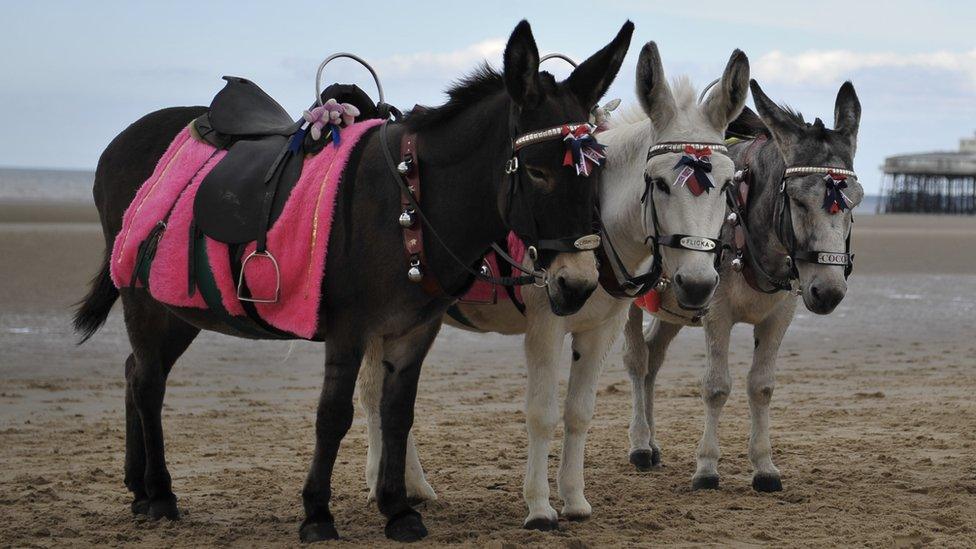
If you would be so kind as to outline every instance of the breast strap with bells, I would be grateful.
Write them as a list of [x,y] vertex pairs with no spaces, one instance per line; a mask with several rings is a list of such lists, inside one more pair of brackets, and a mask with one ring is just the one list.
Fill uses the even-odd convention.
[[[757,149],[767,142],[766,136],[760,136],[750,144],[743,157],[743,169],[736,172],[733,187],[726,190],[727,202],[732,212],[728,220],[735,228],[733,245],[736,255],[732,261],[732,269],[737,272],[742,272],[748,284],[756,291],[769,294],[784,291],[801,292],[793,285],[799,278],[796,261],[805,261],[810,263],[845,267],[845,278],[849,277],[853,269],[853,255],[850,251],[851,231],[846,235],[844,252],[798,250],[791,214],[791,200],[786,190],[786,181],[791,177],[821,173],[839,182],[856,176],[855,172],[843,168],[829,167],[793,167],[785,170],[780,189],[782,199],[777,206],[777,236],[787,251],[786,259],[790,270],[789,278],[783,279],[770,274],[762,265],[755,253],[748,253],[748,249],[759,250],[763,246],[756,242],[747,224],[749,189],[753,175],[750,163]],[[828,185],[825,207],[832,213],[848,208],[843,192],[834,185]],[[764,288],[757,279],[757,275],[769,286]],[[836,203],[838,196],[843,206]]]
[[[663,291],[669,283],[663,272],[663,263],[660,246],[714,254],[716,271],[721,261],[721,253],[724,247],[720,239],[682,234],[662,234],[651,187],[652,181],[645,172],[645,190],[640,201],[650,208],[654,233],[645,237],[644,242],[651,242],[652,246],[653,261],[649,271],[641,275],[634,276],[630,274],[617,253],[601,220],[601,234],[604,244],[598,252],[599,266],[599,280],[604,289],[612,296],[624,299],[639,297],[655,289]],[[659,155],[670,153],[682,153],[688,156],[695,153],[688,151],[728,154],[725,144],[716,143],[662,142],[651,146],[647,154],[647,160]],[[679,163],[675,168],[682,167],[682,171],[696,169]],[[707,186],[697,193],[708,192]],[[704,181],[697,184],[704,185]]]

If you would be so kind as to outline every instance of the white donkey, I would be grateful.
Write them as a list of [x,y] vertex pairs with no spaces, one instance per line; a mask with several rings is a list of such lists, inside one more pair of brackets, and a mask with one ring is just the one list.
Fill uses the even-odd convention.
[[[630,427],[631,461],[640,469],[660,463],[660,448],[655,440],[653,409],[654,382],[671,341],[683,326],[704,325],[708,362],[700,390],[705,407],[705,428],[697,450],[697,467],[691,483],[694,489],[713,489],[719,486],[718,420],[731,388],[727,356],[732,325],[742,322],[754,325],[754,355],[747,382],[752,428],[747,452],[754,468],[753,488],[758,491],[781,491],[780,472],[772,462],[769,435],[769,406],[773,391],[776,358],[781,342],[793,318],[798,294],[802,294],[805,307],[816,314],[829,314],[846,295],[846,279],[853,267],[850,253],[851,211],[864,195],[852,169],[861,109],[854,89],[849,81],[841,87],[836,100],[834,130],[827,129],[819,118],[810,125],[797,113],[776,106],[753,80],[752,89],[755,104],[773,140],[762,137],[730,147],[739,171],[729,198],[732,211],[726,231],[737,252],[723,263],[719,288],[700,324],[682,315],[659,310],[642,335],[642,310],[633,306],[625,331],[625,362],[633,385],[633,415]],[[662,305],[674,299],[665,293]]]
[[[747,56],[737,49],[732,55],[719,85],[701,105],[696,102],[696,92],[685,78],[677,81],[673,93],[667,82],[656,45],[652,41],[643,47],[637,66],[637,94],[644,112],[619,113],[598,139],[607,146],[608,158],[600,179],[599,197],[606,248],[619,260],[612,262],[617,282],[626,287],[655,286],[658,276],[629,276],[633,273],[667,273],[680,302],[686,307],[700,309],[708,303],[718,283],[716,252],[726,210],[723,186],[731,183],[735,167],[722,144],[727,125],[741,113],[748,91],[749,68]],[[566,334],[572,334],[573,359],[564,414],[565,438],[558,476],[558,490],[563,501],[562,516],[572,521],[590,517],[591,507],[584,496],[583,468],[585,436],[594,411],[597,381],[606,356],[625,321],[632,298],[619,299],[598,288],[579,313],[563,318],[552,313],[542,289],[527,286],[522,292],[525,303],[524,317],[509,301],[490,305],[459,304],[461,312],[477,330],[511,334],[524,333],[528,373],[526,417],[529,443],[524,495],[529,510],[524,527],[543,530],[558,528],[558,515],[549,502],[548,451],[560,414],[557,399],[559,359]],[[369,442],[367,481],[371,489],[376,483],[380,446],[379,402],[383,368],[374,354],[370,353],[360,378],[360,396],[368,416]],[[406,481],[410,497],[435,498],[426,481],[411,438],[407,458]],[[695,178],[678,179],[685,166],[686,161]],[[446,322],[460,328],[472,329],[447,317]]]

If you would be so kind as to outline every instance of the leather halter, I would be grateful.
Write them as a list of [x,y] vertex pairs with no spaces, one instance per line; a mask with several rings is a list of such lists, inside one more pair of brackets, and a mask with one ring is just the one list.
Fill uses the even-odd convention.
[[[426,293],[438,298],[447,295],[429,267],[424,250],[423,225],[447,253],[450,258],[473,277],[494,284],[505,286],[535,284],[541,280],[542,287],[548,284],[548,272],[544,269],[528,270],[510,256],[494,242],[491,246],[498,256],[515,270],[522,272],[524,276],[495,277],[483,269],[476,270],[459,258],[449,247],[424,214],[420,206],[420,174],[416,134],[406,133],[401,139],[401,161],[398,165],[394,160],[388,144],[389,119],[379,129],[381,145],[388,168],[400,188],[402,212],[400,218],[400,223],[403,229],[404,246],[409,265],[408,275],[411,280],[421,283]],[[504,172],[510,176],[509,198],[505,218],[511,228],[512,207],[514,196],[520,185],[518,153],[522,148],[545,141],[562,138],[562,125],[517,136],[512,141],[512,155],[506,164]],[[600,237],[594,233],[576,237],[549,239],[534,239],[528,249],[530,257],[535,262],[539,249],[570,253],[596,249],[600,244]],[[535,234],[535,219],[530,216],[531,234]],[[514,129],[514,115],[509,126]],[[581,124],[569,125],[573,130]]]
[[[727,203],[735,216],[735,233],[733,244],[736,256],[732,261],[748,259],[748,264],[743,264],[742,270],[745,280],[755,291],[770,294],[785,290],[800,294],[800,289],[793,285],[800,279],[796,261],[803,261],[815,264],[845,267],[845,279],[852,273],[854,254],[850,253],[851,231],[846,235],[844,252],[798,250],[791,214],[791,199],[786,190],[787,179],[798,176],[833,173],[856,178],[856,172],[843,168],[816,166],[800,166],[787,168],[782,178],[779,192],[782,198],[774,215],[777,227],[777,237],[788,252],[784,258],[790,270],[789,278],[783,279],[770,274],[760,262],[757,255],[748,251],[762,249],[761,243],[756,242],[748,224],[748,209],[749,189],[754,177],[751,161],[768,140],[765,136],[759,136],[750,143],[743,156],[743,169],[736,172],[733,187],[726,190]],[[767,287],[760,285],[758,278],[762,278]]]
[[517,206],[517,195],[524,194],[521,181],[522,164],[519,154],[525,148],[548,141],[562,140],[564,127],[572,131],[584,126],[592,128],[588,123],[570,123],[519,134],[516,133],[516,116],[514,110],[509,120],[510,133],[514,136],[512,140],[511,156],[505,165],[505,173],[510,177],[504,217],[506,225],[520,237],[526,245],[528,254],[533,261],[537,260],[539,250],[548,250],[560,253],[575,253],[597,249],[601,242],[599,234],[589,233],[560,238],[539,238],[534,212],[524,204]]
[[845,238],[845,248],[843,252],[798,249],[798,245],[792,219],[791,210],[792,199],[786,191],[786,183],[789,178],[800,176],[816,174],[832,174],[843,175],[847,177],[857,177],[854,171],[843,168],[814,166],[816,167],[790,167],[784,173],[780,193],[783,197],[781,210],[779,210],[780,222],[778,226],[778,236],[786,248],[790,259],[791,276],[795,280],[799,278],[799,273],[797,267],[797,261],[802,261],[813,264],[844,267],[844,275],[846,280],[853,271],[853,260],[854,256],[850,251],[853,226],[853,212],[851,212],[851,226]]
[[[645,237],[644,242],[651,241],[653,258],[650,270],[643,274],[635,276],[630,274],[617,253],[601,219],[601,234],[604,244],[598,252],[598,257],[600,265],[599,278],[600,283],[611,296],[624,299],[639,297],[647,293],[667,280],[663,272],[663,262],[660,246],[699,252],[715,254],[715,264],[717,270],[724,246],[719,239],[682,234],[663,234],[657,214],[651,180],[645,172],[645,190],[640,200],[650,209],[654,233]],[[708,147],[714,152],[727,155],[726,145],[719,143],[663,142],[652,145],[648,150],[647,160],[660,155],[671,153],[683,153],[686,147],[691,146],[697,149]]]

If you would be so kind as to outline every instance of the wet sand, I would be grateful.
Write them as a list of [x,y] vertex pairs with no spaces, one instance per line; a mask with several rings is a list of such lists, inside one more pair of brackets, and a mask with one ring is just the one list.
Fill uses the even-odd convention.
[[[634,545],[917,546],[973,546],[976,535],[976,368],[976,219],[902,216],[859,217],[855,234],[857,266],[846,301],[828,318],[800,312],[783,345],[771,414],[774,460],[782,471],[785,491],[773,495],[752,492],[746,447],[749,425],[744,383],[751,349],[749,329],[738,327],[732,342],[733,391],[722,418],[722,489],[695,493],[689,487],[703,416],[697,386],[705,356],[701,330],[682,331],[659,378],[656,407],[665,468],[647,473],[636,473],[627,461],[630,391],[617,349],[603,374],[586,456],[587,497],[595,509],[591,520],[580,523],[561,522],[559,533],[528,532],[520,528],[525,511],[521,496],[526,441],[522,410],[525,376],[519,337],[470,334],[445,327],[425,366],[418,401],[416,433],[423,460],[439,499],[423,505],[429,544],[583,546]],[[323,359],[320,344],[247,341],[204,333],[176,366],[169,385],[164,415],[169,463],[183,519],[155,523],[131,516],[123,483],[123,358],[130,352],[118,309],[91,343],[75,348],[67,307],[81,296],[103,253],[101,232],[85,209],[0,204],[0,415],[0,546],[88,546],[92,544],[182,547],[206,545],[293,546],[302,514],[300,493],[313,445],[313,422]],[[347,544],[384,545],[382,516],[367,502],[364,478],[365,432],[359,413],[336,464],[333,511]],[[561,428],[551,454],[560,454]]]

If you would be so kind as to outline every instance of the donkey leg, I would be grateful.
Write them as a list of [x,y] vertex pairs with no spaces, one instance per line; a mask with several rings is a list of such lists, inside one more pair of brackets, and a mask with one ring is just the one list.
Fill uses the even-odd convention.
[[582,520],[590,517],[592,509],[585,497],[583,469],[586,436],[594,411],[598,378],[616,336],[620,331],[626,316],[618,315],[592,330],[573,334],[573,359],[564,411],[564,444],[557,479],[558,492],[564,503],[561,514],[567,520]]
[[385,531],[387,538],[402,542],[416,541],[426,537],[427,531],[418,512],[411,507],[407,498],[404,476],[405,472],[409,434],[413,424],[417,386],[423,361],[440,329],[441,321],[439,317],[397,338],[387,340],[384,345],[383,363],[386,370],[380,408],[382,436],[382,449],[377,486],[377,503],[380,510],[388,519]]
[[646,471],[661,466],[661,449],[656,441],[653,409],[654,391],[657,374],[664,361],[668,347],[673,339],[681,329],[681,325],[664,322],[654,317],[647,331],[643,333],[641,325],[642,318],[635,315],[634,310],[641,311],[633,306],[625,331],[626,340],[624,360],[632,381],[633,399],[632,421],[629,434],[631,443],[630,462],[640,471]]
[[525,351],[527,360],[528,376],[526,414],[526,425],[529,440],[526,473],[523,488],[523,493],[529,512],[523,524],[524,528],[545,531],[558,529],[558,514],[549,501],[548,457],[550,445],[558,420],[558,403],[557,399],[559,358],[565,333],[562,321],[544,315],[529,324],[525,340]]
[[[380,406],[385,369],[382,363],[382,342],[378,339],[368,345],[358,384],[360,404],[365,411],[368,437],[366,476],[369,491],[367,502],[375,501],[377,480],[379,475],[379,467],[382,450],[382,436],[380,412]],[[414,441],[412,432],[408,435],[405,474],[405,479],[407,498],[412,502],[437,500],[436,494],[426,479]]]
[[752,486],[757,491],[763,492],[782,491],[781,474],[772,461],[769,434],[769,405],[774,391],[776,358],[781,342],[792,320],[795,306],[795,300],[788,300],[754,328],[755,347],[752,365],[748,375],[748,393],[751,416],[751,430],[749,442],[749,456],[754,468]]
[[708,350],[706,371],[702,381],[701,394],[705,407],[705,424],[704,431],[697,450],[697,468],[692,480],[692,489],[717,489],[719,485],[718,463],[720,456],[718,433],[718,424],[721,411],[728,397],[731,387],[731,379],[728,368],[728,348],[732,325],[729,321],[720,320],[706,323],[705,328],[707,346]]
[[647,347],[642,336],[643,311],[635,305],[631,305],[624,331],[623,362],[632,383],[632,415],[628,432],[630,443],[629,461],[640,471],[650,470],[653,465],[653,449],[651,445],[651,432],[645,412],[645,382],[648,364]]
[[171,477],[166,465],[161,417],[166,381],[173,365],[199,333],[199,329],[180,320],[158,303],[144,296],[123,292],[122,297],[126,326],[133,352],[127,359],[125,367],[126,385],[125,407],[126,419],[125,485],[133,494],[132,513],[147,514],[153,519],[166,518],[175,520],[179,518],[176,498],[172,491]]
[[299,531],[301,541],[308,542],[339,539],[334,523],[334,518],[328,506],[331,496],[331,478],[339,445],[353,422],[353,399],[357,375],[364,353],[364,343],[352,333],[334,335],[327,339],[325,347],[326,353],[324,380],[316,415],[316,441],[312,462],[302,493],[305,515]]

